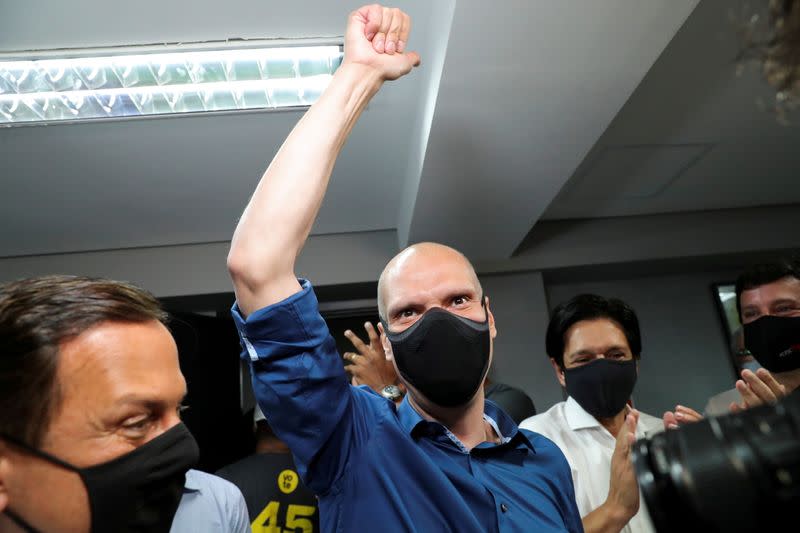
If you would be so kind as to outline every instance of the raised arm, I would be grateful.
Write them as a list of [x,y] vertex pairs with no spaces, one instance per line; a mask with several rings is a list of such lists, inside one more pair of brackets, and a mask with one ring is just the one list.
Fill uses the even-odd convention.
[[233,237],[227,264],[233,283],[239,308],[245,316],[258,309],[280,301],[300,290],[294,271],[296,259],[307,238],[322,202],[335,161],[356,121],[369,101],[386,80],[393,80],[406,74],[419,63],[419,56],[413,52],[404,52],[410,28],[410,18],[399,10],[373,5],[363,7],[350,14],[345,37],[344,60],[318,102],[314,104],[294,128],[267,169],[240,220]]

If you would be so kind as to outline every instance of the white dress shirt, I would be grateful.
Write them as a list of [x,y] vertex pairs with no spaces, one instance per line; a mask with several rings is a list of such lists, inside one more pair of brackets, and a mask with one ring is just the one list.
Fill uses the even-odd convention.
[[[520,427],[542,434],[559,446],[566,457],[570,466],[575,489],[576,500],[580,515],[584,517],[605,502],[609,488],[611,459],[617,440],[591,415],[582,408],[574,398],[569,397],[566,401],[557,404],[544,413],[528,418],[521,423]],[[640,493],[640,507],[638,512],[621,531],[625,533],[656,533]],[[663,420],[641,412],[636,431],[636,439],[650,436],[663,430]]]

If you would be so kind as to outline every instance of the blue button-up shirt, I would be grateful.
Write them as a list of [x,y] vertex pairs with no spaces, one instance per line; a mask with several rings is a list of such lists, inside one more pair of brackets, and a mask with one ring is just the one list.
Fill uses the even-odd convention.
[[501,436],[501,444],[485,442],[468,451],[444,425],[424,420],[406,399],[399,407],[365,387],[351,387],[334,342],[318,310],[317,300],[308,281],[301,280],[302,290],[283,301],[256,311],[245,320],[235,304],[232,312],[243,344],[243,357],[251,362],[255,395],[273,430],[291,448],[302,479],[319,496],[321,528],[326,532],[380,531],[385,532],[529,532],[582,531],[569,466],[563,454],[551,441],[538,434],[521,429],[493,403],[486,401],[485,417]]

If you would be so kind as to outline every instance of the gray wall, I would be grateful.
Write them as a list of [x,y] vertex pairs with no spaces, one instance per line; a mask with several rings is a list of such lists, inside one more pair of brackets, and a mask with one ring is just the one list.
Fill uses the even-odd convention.
[[533,400],[538,412],[561,400],[562,394],[551,367],[544,353],[544,335],[549,318],[542,274],[536,271],[516,274],[480,276],[484,291],[490,300],[490,308],[495,318],[498,334],[494,346],[493,379],[525,390]]
[[547,286],[548,300],[552,307],[576,294],[588,292],[621,298],[632,306],[639,317],[643,340],[643,350],[638,381],[634,396],[637,407],[656,417],[679,402],[701,411],[710,395],[732,387],[734,380],[720,318],[712,294],[711,283],[735,280],[736,271],[718,271],[641,277],[630,279],[605,279],[552,284]]

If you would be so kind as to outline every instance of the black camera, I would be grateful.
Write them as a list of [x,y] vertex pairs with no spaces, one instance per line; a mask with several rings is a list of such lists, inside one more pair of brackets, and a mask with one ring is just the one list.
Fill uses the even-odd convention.
[[725,532],[800,531],[800,389],[775,405],[758,407],[739,413],[713,418],[662,433],[634,443],[633,458],[641,491],[656,529],[660,533],[684,531]]

